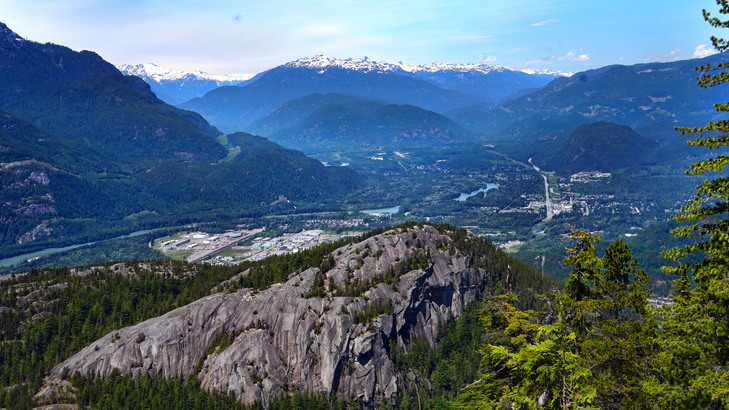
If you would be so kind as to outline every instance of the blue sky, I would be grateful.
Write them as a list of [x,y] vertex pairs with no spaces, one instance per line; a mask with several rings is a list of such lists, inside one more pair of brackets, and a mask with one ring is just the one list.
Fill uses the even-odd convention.
[[62,44],[76,50],[90,49],[115,64],[152,62],[170,68],[192,71],[201,70],[215,74],[236,73],[256,73],[297,58],[322,54],[340,58],[368,56],[372,59],[413,64],[447,61],[467,63],[483,62],[514,67],[577,71],[613,64],[632,64],[651,61],[671,61],[704,54],[711,49],[709,38],[712,34],[727,36],[708,25],[701,16],[702,7],[718,14],[715,0],[519,0],[379,1],[339,0],[309,1],[275,0],[238,1],[168,0],[1,0],[0,20],[20,35],[30,40]]

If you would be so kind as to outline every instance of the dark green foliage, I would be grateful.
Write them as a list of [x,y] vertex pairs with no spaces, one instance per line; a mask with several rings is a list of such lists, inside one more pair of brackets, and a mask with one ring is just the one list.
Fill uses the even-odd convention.
[[433,388],[428,388],[423,382],[409,382],[405,384],[403,392],[398,396],[393,404],[394,408],[419,408],[418,402],[422,408],[445,408],[445,402],[456,397],[465,386],[473,382],[478,374],[481,357],[480,349],[483,344],[484,327],[480,318],[482,303],[475,303],[464,311],[459,317],[440,324],[437,333],[437,345],[434,349],[426,342],[415,339],[410,347],[410,351],[406,353],[392,341],[390,345],[390,356],[394,371],[403,376],[411,369],[427,379]]
[[229,332],[223,328],[215,337],[210,343],[205,351],[199,360],[195,367],[195,372],[200,372],[205,361],[210,354],[224,351],[226,349],[235,341],[236,335],[234,332]]
[[477,406],[493,407],[507,405],[512,408],[578,408],[593,405],[603,408],[645,408],[651,405],[648,392],[641,383],[651,374],[653,348],[652,336],[658,329],[647,307],[647,300],[650,295],[647,273],[638,267],[628,247],[619,239],[606,248],[602,257],[596,256],[595,244],[601,239],[578,230],[570,235],[575,242],[573,247],[568,249],[565,263],[573,267],[563,292],[551,296],[549,312],[522,311],[515,307],[516,298],[511,294],[493,298],[483,313],[488,342],[484,347],[480,382],[471,386],[454,404],[461,408]]
[[316,274],[313,282],[311,287],[308,292],[303,295],[306,298],[320,298],[325,297],[327,293],[325,283],[326,275],[321,271]]
[[[690,221],[688,225],[677,227],[673,232],[676,236],[695,239],[691,244],[669,250],[664,254],[675,264],[665,270],[676,275],[674,301],[661,312],[665,316],[664,333],[656,339],[660,347],[656,377],[645,384],[663,407],[729,408],[729,263],[729,220],[727,213],[729,209],[729,177],[726,173],[729,160],[725,150],[729,144],[729,123],[726,118],[729,108],[725,88],[720,87],[724,93],[714,105],[715,111],[720,118],[699,127],[676,127],[683,134],[694,134],[687,143],[719,152],[690,165],[691,169],[687,173],[707,177],[696,189],[695,196],[673,218],[680,221]],[[697,79],[702,87],[711,89],[729,82],[729,65],[725,62],[707,63],[695,68],[702,73]],[[713,16],[708,10],[703,10],[704,19],[716,28],[728,29],[729,1],[717,0],[720,16]],[[729,47],[728,40],[711,36],[713,46],[724,55]]]
[[[90,379],[75,374],[72,378],[73,386],[78,389],[76,404],[96,409],[138,408],[161,409],[222,409],[263,410],[263,406],[259,403],[248,405],[238,402],[233,395],[207,392],[200,387],[200,383],[194,376],[186,380],[178,378],[171,379],[155,378],[147,375],[131,378],[119,376],[107,379]],[[327,410],[360,408],[355,404],[349,404],[343,400],[331,400],[323,396],[297,390],[272,398],[267,404],[266,408],[276,410]]]
[[[30,41],[13,42],[8,35],[0,45],[0,79],[7,92],[0,93],[0,109],[29,120],[52,135],[89,145],[112,156],[127,160],[135,158],[174,158],[184,153],[200,160],[208,161],[221,159],[226,151],[212,137],[218,133],[196,114],[169,106],[157,99],[144,82],[135,77],[125,77],[113,66],[94,53],[86,51],[78,53],[65,47],[52,44],[41,44]],[[18,89],[24,92],[9,91]]]
[[249,408],[236,400],[234,396],[207,392],[200,388],[200,383],[194,376],[186,381],[178,378],[174,379],[155,378],[145,374],[136,378],[116,377],[91,379],[82,377],[77,374],[71,378],[73,385],[77,390],[77,405],[98,409],[140,408],[163,409],[244,409]]
[[365,305],[354,315],[354,323],[368,323],[375,318],[381,315],[392,315],[394,311],[394,308],[391,300],[382,300],[378,299],[371,303]]

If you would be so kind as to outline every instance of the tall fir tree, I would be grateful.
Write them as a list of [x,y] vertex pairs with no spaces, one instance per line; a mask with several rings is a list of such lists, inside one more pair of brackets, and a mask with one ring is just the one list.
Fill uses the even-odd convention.
[[[729,162],[726,149],[729,144],[729,119],[720,119],[699,127],[676,127],[682,134],[693,135],[687,142],[695,146],[702,146],[719,153],[708,159],[691,164],[688,174],[710,176],[697,187],[696,196],[673,218],[691,223],[673,230],[676,236],[696,239],[693,244],[669,250],[666,255],[675,265],[665,269],[679,276],[675,282],[674,303],[665,309],[664,332],[660,340],[662,347],[656,372],[656,379],[645,381],[647,388],[651,389],[662,406],[677,408],[729,408],[729,217],[729,178],[724,171]],[[697,67],[699,73],[698,84],[705,88],[720,86],[729,81],[729,63],[720,63],[715,65],[707,64]],[[704,19],[715,28],[729,28],[729,22],[703,9]],[[712,36],[711,41],[716,51],[723,52],[729,48],[729,41]],[[729,15],[729,0],[716,0],[720,15]],[[713,105],[718,113],[729,112],[729,102],[720,102]]]

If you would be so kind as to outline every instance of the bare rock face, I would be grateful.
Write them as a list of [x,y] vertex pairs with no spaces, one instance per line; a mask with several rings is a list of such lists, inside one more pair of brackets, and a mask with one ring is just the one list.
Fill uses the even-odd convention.
[[[265,405],[270,398],[292,388],[371,403],[395,396],[402,375],[395,373],[390,362],[390,344],[394,343],[406,349],[415,337],[434,344],[438,324],[450,317],[457,317],[468,303],[480,297],[489,273],[472,267],[470,259],[447,247],[451,239],[430,226],[416,227],[407,230],[387,232],[333,251],[334,267],[325,272],[324,297],[306,297],[318,279],[321,285],[322,273],[317,267],[292,274],[287,281],[260,291],[245,289],[232,293],[211,295],[161,316],[108,334],[52,369],[41,394],[49,394],[63,384],[62,377],[76,373],[107,377],[116,369],[126,375],[150,374],[158,377],[197,376],[203,388],[226,393],[231,392],[240,400],[247,403],[259,401]],[[418,269],[409,271],[387,284],[382,279],[384,274],[424,255],[428,256]],[[222,330],[235,336],[233,343],[217,349],[205,356],[206,350]],[[336,296],[351,288],[353,283],[368,283],[356,296]]]

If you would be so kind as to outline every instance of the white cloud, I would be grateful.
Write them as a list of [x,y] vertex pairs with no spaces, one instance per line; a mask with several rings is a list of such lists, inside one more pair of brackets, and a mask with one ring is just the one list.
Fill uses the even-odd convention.
[[590,59],[589,54],[581,54],[577,55],[574,51],[570,50],[565,56],[550,56],[545,58],[544,60],[548,60],[569,61],[589,61]]
[[498,57],[492,56],[479,55],[479,60],[487,62],[496,62]]
[[644,61],[664,61],[669,60],[667,61],[677,60],[680,56],[682,54],[682,50],[680,48],[676,48],[669,53],[664,55],[648,55],[644,57]]
[[706,44],[697,45],[692,55],[692,58],[702,58],[710,56],[718,53],[719,52],[712,48],[709,48]]
[[548,25],[554,23],[555,23],[559,20],[553,19],[549,19],[547,20],[546,20],[530,24],[530,26],[535,27],[539,27]]

